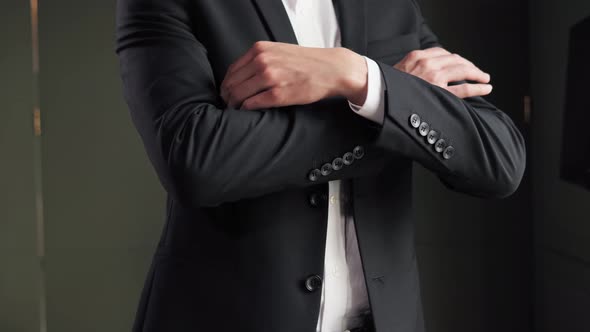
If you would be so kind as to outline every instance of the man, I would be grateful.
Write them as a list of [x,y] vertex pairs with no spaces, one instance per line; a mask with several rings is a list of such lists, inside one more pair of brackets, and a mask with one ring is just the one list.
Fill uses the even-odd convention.
[[506,197],[517,189],[524,171],[525,157],[523,138],[509,118],[481,97],[491,92],[490,77],[470,62],[444,49],[426,24],[414,0],[167,0],[118,0],[117,45],[125,98],[151,161],[168,196],[166,223],[145,284],[133,331],[321,331],[424,331],[411,214],[411,173],[413,160],[432,170],[450,189],[482,197]]

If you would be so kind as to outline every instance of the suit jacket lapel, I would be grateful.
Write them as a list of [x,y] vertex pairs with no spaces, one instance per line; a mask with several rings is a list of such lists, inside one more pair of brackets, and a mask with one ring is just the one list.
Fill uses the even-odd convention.
[[[335,10],[341,33],[341,40],[342,46],[350,49],[362,55],[366,54],[367,43],[366,32],[366,9],[365,0],[333,0]],[[252,0],[265,24],[271,38],[275,41],[296,44],[298,44],[296,36],[290,23],[288,15],[281,0]]]
[[290,23],[290,20],[281,0],[252,0],[254,3],[261,17],[265,24],[270,36],[274,41],[294,44],[298,44],[296,36]]
[[341,40],[342,46],[350,49],[362,55],[366,55],[367,44],[366,27],[366,0],[333,0],[334,5],[341,33]]

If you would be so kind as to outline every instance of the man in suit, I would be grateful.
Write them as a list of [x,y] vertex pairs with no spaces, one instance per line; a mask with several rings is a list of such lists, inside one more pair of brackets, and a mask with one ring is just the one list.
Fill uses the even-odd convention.
[[415,0],[167,0],[118,0],[116,51],[119,57],[125,98],[147,153],[168,196],[166,222],[150,268],[134,324],[134,331],[345,331],[424,331],[411,210],[411,173],[414,160],[432,171],[450,189],[481,197],[506,197],[516,190],[524,173],[525,157],[523,138],[509,117],[481,97],[491,92],[490,76],[465,59],[444,49],[427,25]]

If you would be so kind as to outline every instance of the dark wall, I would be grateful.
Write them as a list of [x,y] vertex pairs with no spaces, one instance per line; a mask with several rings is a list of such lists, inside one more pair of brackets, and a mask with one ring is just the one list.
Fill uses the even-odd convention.
[[[569,32],[574,24],[590,16],[590,2],[577,0],[552,1],[548,0],[531,0],[531,83],[534,106],[532,120],[532,157],[533,199],[535,226],[536,274],[537,278],[536,301],[536,326],[538,331],[556,332],[561,331],[575,332],[590,331],[590,216],[590,192],[579,186],[560,180],[559,173],[564,109],[565,105]],[[567,130],[575,130],[587,135],[587,122],[569,125]],[[588,104],[582,111],[590,112]],[[584,42],[590,43],[590,34]],[[588,81],[579,82],[588,87]],[[586,154],[590,151],[579,151]]]
[[[532,254],[530,184],[527,175],[516,194],[506,200],[483,200],[456,193],[445,188],[436,177],[420,167],[415,167],[415,208],[418,228],[417,239],[425,310],[426,326],[429,332],[516,331],[531,331]],[[452,52],[460,54],[491,74],[494,91],[487,98],[510,116],[527,137],[527,129],[523,114],[524,96],[528,95],[527,2],[520,0],[473,1],[469,0],[453,1],[419,0],[425,16],[445,48]]]

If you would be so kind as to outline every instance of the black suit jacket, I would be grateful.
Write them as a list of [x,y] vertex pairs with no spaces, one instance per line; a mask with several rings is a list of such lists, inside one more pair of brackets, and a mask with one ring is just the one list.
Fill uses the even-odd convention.
[[[387,88],[384,123],[374,123],[351,111],[344,97],[330,98],[312,104],[248,111],[229,109],[219,95],[219,86],[229,65],[260,39],[297,43],[281,0],[118,0],[116,51],[119,57],[125,99],[149,157],[168,196],[166,222],[145,284],[133,331],[185,331],[310,332],[315,330],[321,293],[317,283],[306,283],[312,275],[322,276],[326,232],[328,180],[342,179],[351,186],[353,210],[369,297],[377,332],[423,331],[423,327],[411,205],[411,176],[413,160],[431,170],[451,189],[478,196],[503,197],[512,193],[520,183],[525,163],[525,150],[522,136],[508,116],[482,98],[460,99],[443,89],[391,67],[410,51],[439,45],[437,39],[426,24],[414,0],[334,0],[344,46],[378,61]],[[455,149],[454,155],[446,160],[409,121],[415,113]],[[351,164],[317,177],[311,171],[357,149]]]

